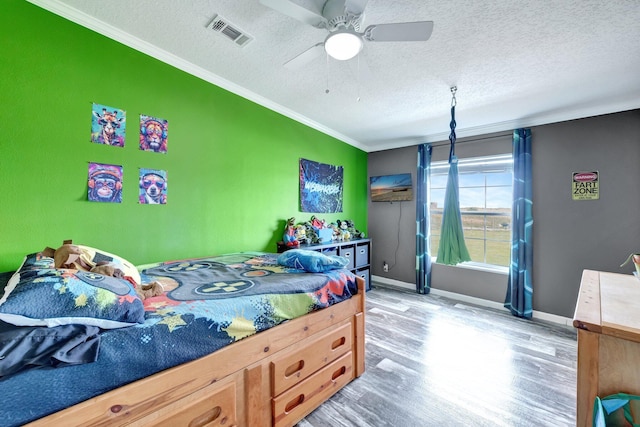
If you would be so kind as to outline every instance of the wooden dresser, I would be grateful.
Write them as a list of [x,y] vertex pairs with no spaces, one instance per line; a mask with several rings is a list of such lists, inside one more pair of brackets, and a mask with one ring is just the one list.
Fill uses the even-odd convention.
[[578,329],[577,403],[577,427],[592,426],[593,401],[596,395],[602,397],[620,392],[640,395],[640,280],[633,275],[620,274],[588,270],[584,270],[573,321],[574,327]]

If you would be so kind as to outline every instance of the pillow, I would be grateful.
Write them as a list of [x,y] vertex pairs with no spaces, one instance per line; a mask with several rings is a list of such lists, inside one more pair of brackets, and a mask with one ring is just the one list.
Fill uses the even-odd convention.
[[54,258],[45,256],[41,252],[37,252],[26,256],[23,262],[18,271],[22,270],[25,271],[29,270],[48,269],[54,269]]
[[343,268],[349,264],[349,260],[344,257],[332,255],[329,256],[316,251],[299,249],[292,249],[280,254],[277,259],[278,264],[291,268],[300,269],[304,270],[308,272],[316,273]]
[[87,254],[93,263],[97,263],[103,261],[107,261],[114,264],[118,268],[123,271],[124,275],[132,278],[139,285],[141,284],[141,280],[139,272],[135,266],[130,262],[123,258],[105,251],[82,245],[76,245],[83,253]]
[[133,284],[126,280],[94,273],[69,269],[59,269],[49,268],[51,258],[44,257],[39,253],[28,255],[20,268],[7,283],[4,294],[0,300],[0,320],[19,326],[55,326],[69,324],[80,324],[96,326],[105,329],[124,327],[144,322],[144,310],[142,302],[136,293]]

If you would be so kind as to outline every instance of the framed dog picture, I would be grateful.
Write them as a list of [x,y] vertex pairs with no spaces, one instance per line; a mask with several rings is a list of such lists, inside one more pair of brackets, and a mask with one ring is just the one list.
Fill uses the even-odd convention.
[[161,170],[139,168],[139,204],[166,204],[167,200],[167,171]]

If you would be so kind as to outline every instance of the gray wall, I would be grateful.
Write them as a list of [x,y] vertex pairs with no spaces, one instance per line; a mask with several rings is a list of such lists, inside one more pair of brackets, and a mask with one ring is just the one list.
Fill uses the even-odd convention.
[[[534,267],[533,272],[534,310],[569,317],[573,316],[582,270],[586,268],[631,274],[634,266],[618,267],[630,253],[640,251],[640,192],[637,186],[640,181],[640,110],[624,112],[541,126],[532,127],[534,192]],[[372,274],[415,285],[415,201],[389,204],[369,202],[368,235],[373,239]],[[506,290],[507,277],[503,274],[476,271],[458,267],[435,265],[432,274],[432,287],[502,303]],[[369,176],[406,172],[411,172],[415,185],[417,148],[413,147],[369,153]],[[600,174],[600,199],[595,201],[573,201],[571,197],[571,172],[597,170]],[[455,147],[459,158],[510,152],[510,137],[487,135],[485,140],[465,144],[463,138]],[[433,161],[446,159],[449,148],[441,146],[434,148]],[[382,261],[391,264],[395,263],[387,274],[382,271]],[[402,207],[402,218],[398,217]]]

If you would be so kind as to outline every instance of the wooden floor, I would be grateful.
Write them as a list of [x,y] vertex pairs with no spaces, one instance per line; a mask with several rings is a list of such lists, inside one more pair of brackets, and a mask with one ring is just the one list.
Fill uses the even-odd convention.
[[576,374],[576,333],[573,328],[541,321],[527,321],[514,317],[505,310],[483,308],[437,296],[423,295],[380,287],[376,287],[367,293],[366,328],[366,373],[351,383],[299,423],[298,427],[373,426],[407,427],[442,426],[575,426]]

